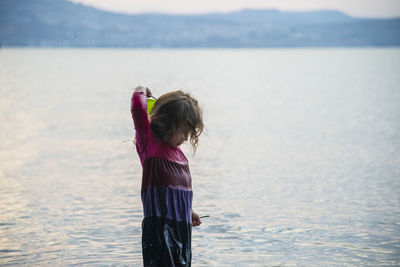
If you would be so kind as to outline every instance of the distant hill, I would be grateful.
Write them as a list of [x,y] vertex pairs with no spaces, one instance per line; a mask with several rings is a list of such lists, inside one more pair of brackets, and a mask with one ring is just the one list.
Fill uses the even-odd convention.
[[64,0],[0,0],[0,45],[5,46],[83,47],[137,47],[141,48],[154,47],[314,47],[341,46],[400,46],[400,18],[392,19],[363,19],[351,17],[338,11],[284,12],[276,10],[245,10],[229,13],[215,13],[200,15],[183,15],[149,14],[128,15],[103,11]]

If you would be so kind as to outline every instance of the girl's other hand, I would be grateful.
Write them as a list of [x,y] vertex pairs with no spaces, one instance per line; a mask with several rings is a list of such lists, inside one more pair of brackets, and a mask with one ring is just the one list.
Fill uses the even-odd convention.
[[200,218],[198,214],[192,211],[192,224],[194,227],[199,226],[200,226],[201,222]]

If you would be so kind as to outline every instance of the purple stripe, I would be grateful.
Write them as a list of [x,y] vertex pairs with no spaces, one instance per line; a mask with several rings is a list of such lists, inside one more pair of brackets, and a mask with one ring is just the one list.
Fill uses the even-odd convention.
[[150,186],[144,191],[142,191],[141,195],[145,217],[149,217],[153,216],[160,217],[164,217],[173,220],[180,221],[191,222],[192,200],[193,192],[189,190],[176,189],[163,186]]

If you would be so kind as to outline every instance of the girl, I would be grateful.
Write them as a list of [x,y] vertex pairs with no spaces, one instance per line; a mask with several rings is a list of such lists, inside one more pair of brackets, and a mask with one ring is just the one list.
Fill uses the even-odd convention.
[[144,266],[191,266],[191,226],[199,226],[201,222],[199,216],[192,209],[192,196],[191,177],[187,159],[179,147],[183,142],[189,139],[195,153],[199,137],[203,130],[202,113],[197,101],[188,94],[179,91],[167,93],[157,99],[148,119],[147,110],[147,98],[152,96],[150,88],[141,86],[136,87],[131,100],[131,112],[136,132],[136,148],[142,164],[142,180],[141,195],[144,212],[144,218],[142,224],[142,249]]

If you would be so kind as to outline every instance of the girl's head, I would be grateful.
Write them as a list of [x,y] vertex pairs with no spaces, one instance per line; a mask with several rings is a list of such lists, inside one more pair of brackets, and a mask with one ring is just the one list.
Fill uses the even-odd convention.
[[150,123],[152,132],[162,141],[172,146],[176,147],[189,139],[194,151],[196,151],[199,137],[203,130],[203,126],[202,111],[199,106],[197,100],[192,97],[188,94],[181,91],[176,91],[167,93],[158,98],[150,114]]

